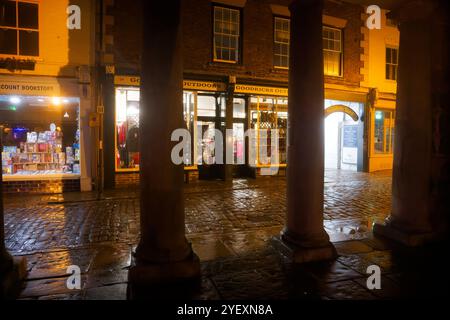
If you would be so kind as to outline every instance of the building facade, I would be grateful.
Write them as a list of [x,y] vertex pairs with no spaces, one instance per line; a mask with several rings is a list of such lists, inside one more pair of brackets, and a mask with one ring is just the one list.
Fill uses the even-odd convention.
[[0,2],[0,121],[2,145],[2,168],[4,192],[26,192],[49,193],[80,190],[87,191],[92,189],[93,154],[95,153],[89,119],[95,99],[91,76],[94,63],[95,11],[95,2],[87,0],[66,1],[56,0],[40,0],[32,1],[8,0]]
[[[28,191],[45,192],[98,188],[122,185],[137,184],[139,177],[139,131],[141,52],[142,42],[141,1],[130,7],[125,0],[73,1],[9,1],[2,1],[2,51],[0,55],[0,95],[3,117],[3,158],[2,169],[6,192]],[[233,129],[232,174],[236,176],[255,176],[264,168],[277,166],[282,174],[287,164],[288,83],[290,36],[290,21],[289,0],[258,1],[254,0],[190,0],[182,2],[183,61],[184,75],[183,113],[186,127],[191,132],[191,150],[185,160],[186,178],[225,178],[225,166],[216,164],[215,148],[217,129],[225,135],[225,129]],[[322,19],[325,86],[324,116],[325,140],[325,166],[329,168],[364,171],[392,169],[392,154],[395,131],[395,99],[398,58],[398,30],[382,17],[382,30],[370,30],[365,27],[365,7],[345,2],[326,1]],[[68,30],[69,5],[77,5],[82,12],[81,29]],[[22,25],[19,12],[34,12],[37,18]],[[271,159],[275,128],[278,135],[276,160]],[[46,125],[36,110],[42,110],[51,121]],[[14,8],[17,19],[7,18]],[[248,135],[248,129],[253,129],[254,135]]]
[[382,9],[381,20],[381,29],[373,29],[363,28],[364,37],[362,44],[364,51],[363,59],[364,63],[364,67],[362,71],[364,77],[361,86],[370,89],[367,112],[367,117],[369,126],[368,131],[368,140],[372,142],[368,150],[368,172],[393,168],[393,154],[395,131],[395,118],[399,49],[399,41],[400,35],[397,26],[390,20],[386,16],[386,11]]
[[[261,138],[253,142],[245,138],[246,129],[255,129],[257,137],[260,131],[278,129],[279,169],[286,167],[287,153],[287,117],[288,89],[290,12],[288,6],[290,1],[225,0],[221,1],[191,0],[182,2],[184,82],[184,117],[194,143],[186,168],[189,172],[198,170],[199,177],[221,177],[224,171],[216,166],[201,165],[210,160],[205,152],[214,141],[209,129],[233,129],[233,157],[235,161],[234,174],[242,176],[258,174],[260,168],[272,166],[266,155],[270,153],[271,138],[267,138],[267,148],[261,145]],[[373,60],[382,59],[378,52],[368,52],[369,48],[365,29],[365,8],[351,3],[326,1],[323,17],[323,36],[325,87],[326,167],[365,171],[373,171],[375,167],[370,167],[370,158],[373,154],[374,135],[370,130],[374,125],[365,120],[373,116],[370,112],[370,98],[378,78],[367,79],[367,61],[369,53],[373,53]],[[139,6],[128,7],[125,1],[115,0],[111,8],[114,24],[112,33],[115,71],[114,82],[114,118],[113,135],[104,139],[114,144],[114,154],[105,155],[105,168],[112,168],[116,174],[113,180],[119,184],[128,184],[137,181],[139,168],[139,155],[137,151],[139,102],[141,36],[136,31],[141,29]],[[255,163],[249,163],[249,149],[257,147]],[[232,106],[233,113],[226,113],[226,106]],[[111,158],[115,162],[107,165]]]

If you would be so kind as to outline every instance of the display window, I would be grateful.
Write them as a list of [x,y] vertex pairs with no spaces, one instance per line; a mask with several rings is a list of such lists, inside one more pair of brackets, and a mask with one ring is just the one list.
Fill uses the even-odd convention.
[[[276,97],[261,97],[251,97],[250,102],[250,114],[251,112],[250,124],[252,129],[256,130],[256,134],[254,136],[254,141],[251,141],[250,146],[252,148],[256,148],[257,152],[256,153],[255,165],[258,167],[262,167],[270,165],[275,165],[286,166],[287,158],[287,130],[288,106],[286,98]],[[279,142],[278,140],[279,163],[275,164],[270,163],[271,153],[272,149],[271,142],[271,134],[274,129],[278,130]],[[266,139],[261,134],[262,130],[267,130]]]
[[195,127],[197,122],[197,111],[195,107],[196,102],[196,92],[186,91],[183,94],[183,115],[187,130],[189,130],[190,134],[190,147],[186,155],[186,159],[183,160],[187,168],[195,168],[195,161],[197,153],[197,147],[196,143],[197,135],[196,137],[197,131]]
[[394,111],[375,109],[374,142],[374,149],[375,153],[380,154],[392,154],[393,152],[394,139],[395,123],[395,113]]
[[140,158],[139,153],[139,118],[140,96],[139,88],[116,88],[116,106],[115,110],[116,130],[116,171],[138,171]]
[[80,175],[80,138],[79,115],[79,98],[60,97],[12,96],[0,96],[0,122],[2,153],[2,173],[5,180],[9,178],[20,178],[62,175]]
[[[215,128],[224,132],[225,126],[225,119],[226,101],[225,94],[196,91],[183,91],[183,117],[191,138],[190,145],[184,161],[186,169],[195,169],[200,164],[215,164]],[[139,171],[139,100],[139,87],[116,87],[116,172]],[[233,145],[235,164],[241,164],[245,163],[244,123],[246,118],[246,104],[244,98],[235,98],[233,102],[234,107],[233,114],[234,118],[233,129]]]

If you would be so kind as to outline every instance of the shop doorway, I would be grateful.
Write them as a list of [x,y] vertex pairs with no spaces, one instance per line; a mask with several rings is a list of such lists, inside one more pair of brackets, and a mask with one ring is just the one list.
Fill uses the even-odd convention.
[[[217,164],[215,157],[215,129],[220,130],[224,138],[226,134],[225,114],[226,104],[226,99],[224,94],[197,93],[197,134],[201,135],[201,142],[198,146],[197,159],[199,174],[199,179],[219,179],[223,178],[224,168],[222,164]],[[245,176],[246,161],[245,134],[247,127],[246,102],[244,98],[233,98],[233,105],[233,174],[236,178]],[[225,155],[223,152],[223,161],[225,161]]]
[[359,116],[354,110],[347,106],[341,105],[334,105],[325,109],[324,132],[325,157],[324,161],[326,169],[332,169],[352,171],[357,171],[361,164],[362,159],[360,153],[362,146],[362,124],[359,120]]

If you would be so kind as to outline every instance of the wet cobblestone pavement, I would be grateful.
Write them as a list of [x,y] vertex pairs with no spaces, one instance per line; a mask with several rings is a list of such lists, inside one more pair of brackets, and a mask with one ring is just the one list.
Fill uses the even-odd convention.
[[[341,256],[335,261],[293,267],[272,248],[270,239],[279,234],[283,226],[286,207],[285,177],[259,178],[255,180],[236,180],[231,184],[215,181],[185,184],[186,233],[201,261],[203,269],[201,287],[190,297],[200,299],[222,299],[311,298],[334,299],[369,299],[414,296],[427,292],[429,281],[424,281],[422,273],[429,265],[423,266],[423,253],[419,250],[410,251],[372,237],[370,230],[372,223],[387,217],[390,207],[391,171],[372,174],[338,171],[326,171],[325,183],[324,225]],[[126,299],[127,274],[131,259],[131,253],[139,238],[139,206],[137,189],[107,191],[99,200],[95,193],[77,193],[41,196],[8,196],[5,200],[5,230],[6,246],[13,255],[27,257],[29,274],[21,298],[26,299]],[[382,290],[370,291],[366,289],[366,266],[375,263],[383,269]],[[82,290],[75,292],[66,288],[66,268],[70,265],[79,265],[82,272]],[[426,257],[431,264],[433,256],[427,253]],[[418,284],[411,288],[411,281]]]

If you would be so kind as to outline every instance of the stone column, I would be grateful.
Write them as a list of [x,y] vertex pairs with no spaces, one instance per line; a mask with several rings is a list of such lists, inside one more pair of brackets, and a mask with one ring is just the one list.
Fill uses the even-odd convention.
[[183,165],[175,165],[171,159],[171,150],[178,142],[171,142],[171,134],[176,129],[185,128],[183,117],[182,92],[183,76],[180,10],[181,0],[164,1],[143,1],[143,33],[140,122],[140,152],[141,156],[140,169],[140,222],[141,238],[135,253],[133,265],[129,272],[129,280],[131,285],[136,287],[196,278],[200,275],[200,264],[185,236],[183,181]]
[[[0,171],[0,299],[13,299],[17,297],[20,292],[21,282],[26,276],[26,260],[23,258],[15,259],[10,255],[5,246],[4,219],[3,200],[2,175]],[[0,150],[4,149],[1,142],[4,127],[0,126]],[[1,151],[0,153],[0,164],[1,162]]]
[[336,256],[336,252],[323,226],[324,168],[324,88],[322,30],[322,20],[323,0],[294,0],[290,6],[291,18],[291,33],[289,81],[288,132],[287,202],[287,210],[286,225],[282,233],[281,239],[291,249],[293,261],[299,263],[321,260],[331,259]]
[[392,209],[390,217],[382,224],[374,225],[374,233],[388,237],[410,246],[418,245],[428,241],[440,238],[448,229],[448,212],[450,205],[448,200],[450,179],[450,139],[449,78],[449,33],[448,4],[444,1],[412,1],[391,12],[392,16],[399,24],[400,33],[399,68],[395,133],[393,180],[392,189]]
[[223,152],[224,170],[223,179],[227,182],[232,182],[233,178],[233,173],[234,163],[228,163],[227,158],[227,153],[233,154],[233,144],[232,137],[230,137],[230,141],[227,136],[227,130],[233,130],[233,124],[234,116],[233,118],[234,104],[234,91],[235,85],[233,81],[229,81],[226,99],[225,124],[226,129],[223,134],[224,138],[224,148]]

